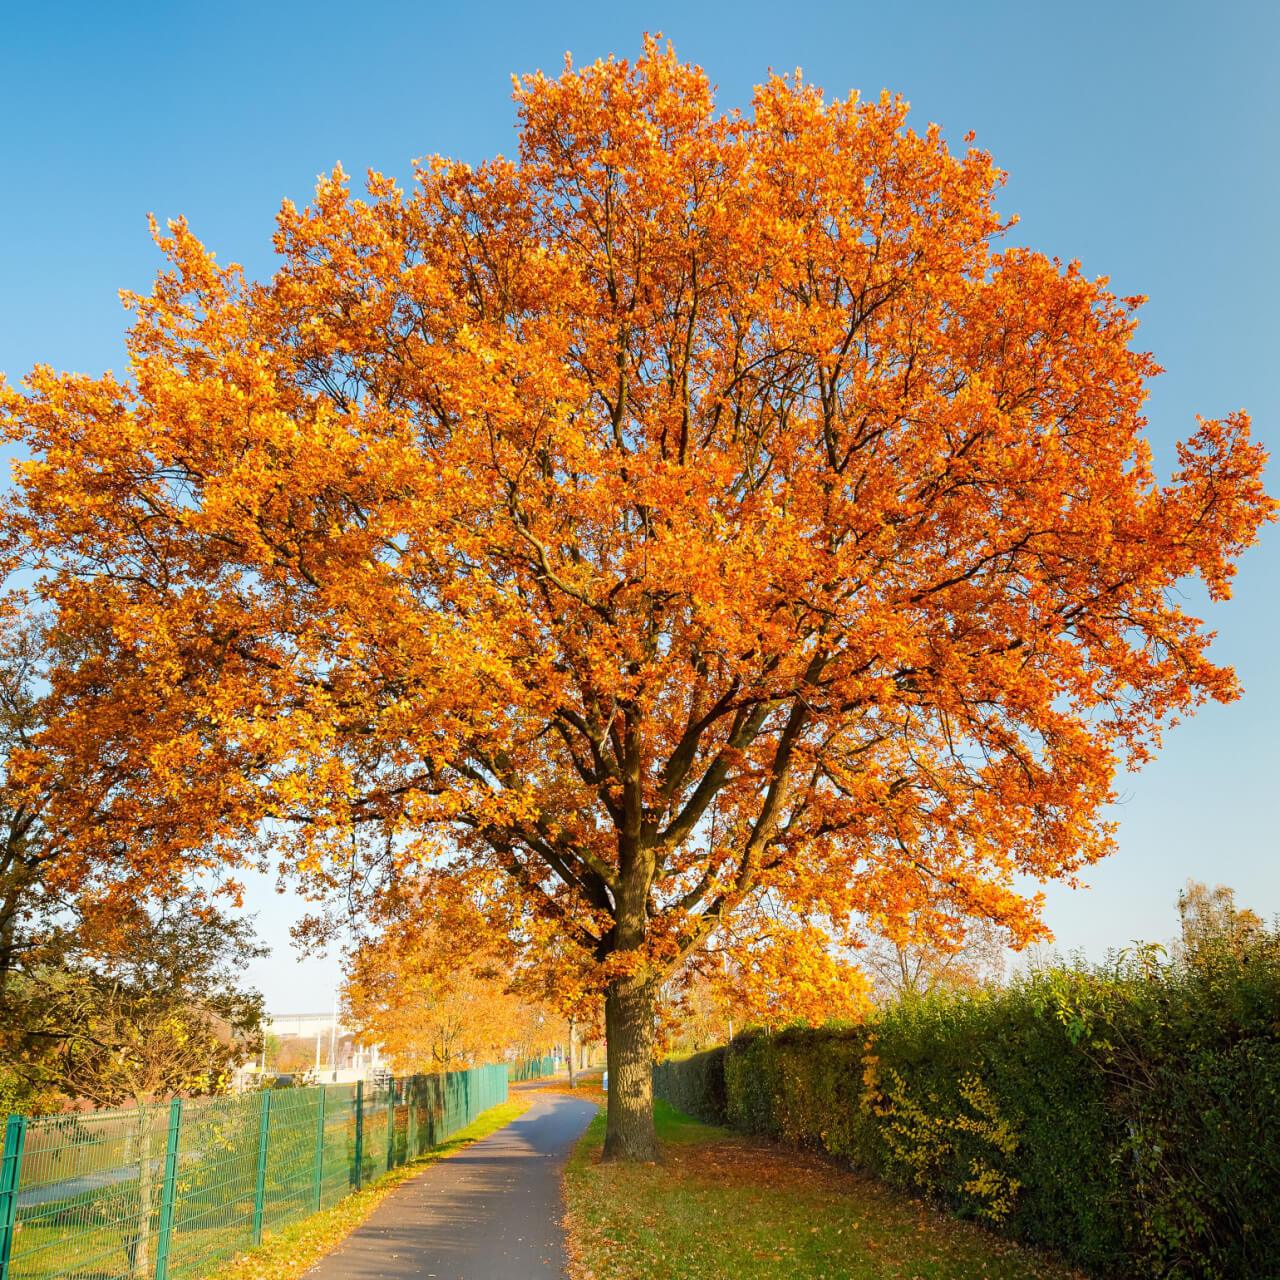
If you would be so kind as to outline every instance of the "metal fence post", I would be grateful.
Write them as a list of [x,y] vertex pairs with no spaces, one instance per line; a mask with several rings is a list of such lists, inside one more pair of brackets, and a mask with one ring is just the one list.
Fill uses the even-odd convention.
[[171,1101],[170,1108],[156,1252],[155,1280],[167,1280],[171,1245],[182,1108],[182,1098],[175,1097]]
[[253,1243],[256,1247],[262,1242],[263,1227],[266,1171],[270,1123],[271,1093],[268,1089],[261,1094],[260,1126],[253,1219]]
[[317,1102],[317,1126],[314,1181],[314,1209],[318,1212],[321,1207],[323,1180],[324,1146],[326,1115],[326,1095],[325,1086],[320,1085]]
[[408,1079],[406,1086],[407,1093],[406,1140],[406,1163],[417,1158],[418,1130],[419,1075],[415,1074]]
[[363,1105],[364,1083],[362,1079],[356,1082],[355,1115],[355,1186],[357,1191],[361,1190],[363,1175],[362,1167],[363,1155]]
[[9,1115],[5,1127],[3,1154],[0,1158],[0,1280],[8,1280],[15,1229],[18,1191],[20,1179],[27,1118],[21,1115]]
[[397,1081],[392,1077],[388,1082],[387,1138],[386,1151],[386,1171],[393,1169],[395,1149],[396,1095]]

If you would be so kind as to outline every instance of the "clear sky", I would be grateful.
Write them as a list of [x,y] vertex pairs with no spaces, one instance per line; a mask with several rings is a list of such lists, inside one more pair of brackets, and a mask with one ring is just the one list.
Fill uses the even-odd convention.
[[[1150,398],[1151,438],[1164,471],[1197,412],[1214,417],[1244,406],[1263,439],[1280,448],[1280,142],[1280,4],[1170,0],[1092,2],[774,3],[444,4],[390,0],[100,4],[9,5],[0,57],[0,368],[15,378],[37,361],[88,372],[121,368],[124,321],[115,290],[145,289],[158,263],[144,217],[184,215],[220,258],[270,273],[272,216],[283,197],[305,202],[317,174],[339,162],[357,176],[370,167],[406,178],[411,158],[436,152],[474,161],[514,146],[511,73],[558,69],[567,50],[579,61],[638,52],[642,31],[660,31],[709,72],[725,105],[744,105],[766,71],[798,68],[830,93],[899,91],[911,102],[916,126],[937,121],[955,143],[969,128],[1010,174],[1001,208],[1022,218],[1012,238],[1110,276],[1118,294],[1149,294],[1139,338],[1166,368]],[[1089,891],[1049,890],[1048,918],[1061,946],[1099,956],[1109,947],[1172,933],[1176,892],[1188,876],[1235,885],[1242,901],[1267,916],[1279,913],[1280,721],[1280,528],[1272,527],[1242,566],[1234,602],[1213,611],[1220,658],[1235,664],[1247,688],[1243,702],[1209,709],[1171,734],[1157,763],[1121,783],[1119,854],[1091,872]],[[255,885],[261,930],[277,950],[252,973],[274,1010],[328,1009],[338,968],[333,961],[295,961],[286,934],[296,906]]]

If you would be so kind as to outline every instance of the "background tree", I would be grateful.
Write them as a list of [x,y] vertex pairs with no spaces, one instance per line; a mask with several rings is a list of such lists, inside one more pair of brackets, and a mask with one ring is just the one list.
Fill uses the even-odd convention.
[[60,964],[29,973],[12,998],[27,1042],[46,1051],[35,1054],[31,1068],[66,1095],[102,1106],[138,1105],[175,1095],[216,1092],[227,1084],[231,1070],[261,1048],[262,997],[241,987],[244,964],[265,952],[254,940],[250,924],[183,901],[148,911],[139,910],[124,918],[114,909],[110,920],[85,933]]
[[21,611],[13,609],[0,616],[0,1010],[13,975],[55,955],[66,928],[67,899],[59,893],[52,865],[57,845],[46,838],[42,820],[46,796],[25,786],[10,765],[28,753],[43,724],[41,684],[49,665],[46,632]]
[[519,82],[519,155],[478,165],[425,161],[409,194],[375,173],[362,200],[335,171],[304,212],[285,204],[275,240],[284,265],[266,284],[219,265],[181,222],[158,238],[170,264],[135,309],[127,380],[35,372],[0,398],[7,438],[23,452],[3,545],[37,571],[36,588],[85,657],[57,680],[41,751],[74,786],[57,797],[69,855],[89,861],[108,845],[156,881],[265,852],[358,907],[409,870],[437,870],[444,895],[480,875],[497,915],[523,914],[513,947],[553,937],[576,948],[605,998],[609,1071],[608,1155],[654,1156],[650,1086],[655,996],[664,980],[763,892],[778,893],[805,927],[840,938],[856,915],[939,929],[957,908],[1024,942],[1039,935],[1038,899],[1016,893],[1014,876],[1065,877],[1113,847],[1104,814],[1116,768],[1144,762],[1170,718],[1238,694],[1233,674],[1208,659],[1209,632],[1170,593],[1191,574],[1222,599],[1239,555],[1273,511],[1245,414],[1199,422],[1167,483],[1154,475],[1141,410],[1155,362],[1132,346],[1138,303],[1041,254],[996,243],[1009,226],[993,206],[1002,175],[979,149],[953,156],[937,128],[915,133],[899,98],[828,100],[800,79],[767,79],[746,114],[717,114],[706,76],[651,40],[641,56]]
[[502,956],[482,939],[483,920],[473,916],[469,929],[455,914],[446,926],[426,924],[415,914],[389,923],[381,933],[354,950],[343,987],[344,1016],[363,1043],[379,1045],[398,1073],[451,1071],[510,1056],[521,1058],[536,1056],[567,1041],[568,1025],[545,1007],[520,997],[511,987],[511,975],[502,968]]
[[765,895],[737,913],[718,933],[716,946],[692,954],[673,982],[675,1039],[720,1044],[748,1026],[775,1029],[790,1025],[860,1022],[870,1008],[870,984],[861,966],[861,954],[848,947],[835,946],[825,931],[797,920],[774,895]]
[[1180,929],[1176,950],[1184,959],[1192,963],[1206,953],[1224,950],[1236,956],[1243,955],[1250,943],[1261,937],[1265,927],[1262,918],[1250,909],[1236,907],[1234,890],[1227,886],[1217,885],[1211,889],[1204,883],[1189,878],[1178,898]]
[[43,965],[57,964],[61,960],[68,931],[65,904],[44,875],[50,849],[41,838],[41,797],[28,795],[12,779],[9,761],[27,749],[40,724],[38,679],[45,665],[39,632],[12,610],[0,617],[0,1111],[36,1113],[57,1108],[64,1098],[41,1072],[31,1070],[31,1056],[40,1054],[25,1035],[25,1011],[31,1008],[29,973]]
[[990,921],[957,919],[949,932],[914,929],[912,920],[903,921],[894,936],[871,933],[858,956],[858,964],[869,974],[876,1002],[887,1002],[913,996],[926,995],[936,990],[971,988],[1000,982],[1005,968],[1005,948],[1003,935]]
[[719,991],[712,983],[704,967],[690,967],[674,976],[664,1002],[667,1024],[663,1038],[666,1045],[680,1053],[697,1053],[709,1048],[727,1043],[742,1026],[735,1023],[719,997]]
[[831,946],[827,938],[808,929],[791,929],[775,934],[758,946],[734,949],[732,963],[726,968],[711,967],[710,978],[722,1008],[737,1027],[760,1026],[772,1031],[792,1024],[816,1025],[862,1021],[870,1006],[868,981],[854,959]]
[[166,1112],[154,1104],[175,1094],[207,1094],[226,1088],[232,1070],[261,1047],[262,997],[239,987],[245,961],[264,952],[254,944],[249,923],[220,916],[205,906],[179,901],[149,912],[139,909],[81,926],[60,963],[21,973],[8,1002],[22,1037],[16,1068],[26,1079],[28,1094],[43,1089],[105,1107],[132,1105],[132,1158],[137,1160],[138,1180],[122,1186],[120,1219],[131,1275],[148,1275],[151,1223],[158,1206],[158,1172],[163,1152]]
[[202,892],[191,890],[159,900],[124,897],[124,884],[112,868],[114,850],[103,849],[95,866],[67,864],[67,846],[46,820],[61,778],[35,768],[55,667],[72,663],[73,653],[55,630],[13,600],[0,625],[0,1041],[13,1106],[45,1109],[68,1097],[108,1105],[212,1087],[252,1035],[260,1013],[258,997],[238,990],[244,961],[263,953],[253,939],[251,925],[211,909]]

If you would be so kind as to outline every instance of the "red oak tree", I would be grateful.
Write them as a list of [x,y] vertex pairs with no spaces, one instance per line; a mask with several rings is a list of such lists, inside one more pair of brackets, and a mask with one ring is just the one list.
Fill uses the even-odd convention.
[[964,916],[998,921],[1016,942],[1036,935],[1038,902],[1013,892],[1014,876],[1065,877],[1111,848],[1103,813],[1118,765],[1143,761],[1165,724],[1207,698],[1235,698],[1234,675],[1208,658],[1209,633],[1171,594],[1188,575],[1225,597],[1236,559],[1272,512],[1245,414],[1199,422],[1167,483],[1154,476],[1141,409],[1155,362],[1132,346],[1137,303],[1034,251],[1000,247],[999,172],[981,150],[952,154],[936,127],[915,133],[898,98],[830,100],[798,79],[770,78],[745,114],[717,112],[706,76],[652,41],[641,56],[519,82],[520,151],[475,167],[436,158],[418,166],[410,192],[374,173],[362,199],[336,171],[304,211],[285,204],[275,240],[283,265],[267,283],[218,264],[182,222],[158,238],[170,261],[150,296],[134,296],[128,377],[60,375],[42,366],[0,399],[7,437],[25,451],[6,526],[77,661],[56,673],[53,717],[32,763],[75,780],[56,791],[64,866],[91,866],[103,847],[143,881],[244,858],[265,843],[320,890],[375,892],[408,867],[444,892],[473,892],[507,924],[513,944],[570,946],[607,1000],[610,1155],[653,1156],[650,1069],[654,990],[685,958],[765,891],[804,924],[842,928],[853,915],[946,934]]

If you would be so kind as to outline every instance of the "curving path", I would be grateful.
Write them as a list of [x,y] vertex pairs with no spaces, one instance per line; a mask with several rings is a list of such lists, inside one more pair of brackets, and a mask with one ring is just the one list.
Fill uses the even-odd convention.
[[563,1276],[565,1266],[559,1174],[567,1155],[597,1110],[594,1104],[562,1094],[542,1093],[527,1112],[504,1128],[428,1168],[393,1192],[335,1251],[307,1273],[308,1280],[516,1280]]

